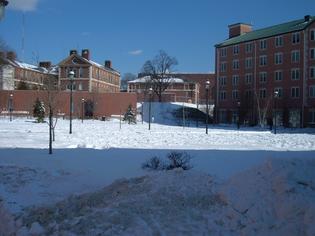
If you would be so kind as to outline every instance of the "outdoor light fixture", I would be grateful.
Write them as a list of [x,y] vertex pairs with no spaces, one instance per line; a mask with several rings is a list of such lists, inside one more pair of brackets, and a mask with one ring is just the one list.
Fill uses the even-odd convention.
[[13,106],[13,95],[12,92],[9,96],[9,108],[10,118],[10,122],[12,122],[12,118]]
[[149,131],[151,128],[151,109],[152,97],[153,91],[152,86],[149,90],[149,94],[150,98],[149,103]]
[[68,76],[70,80],[70,125],[69,134],[72,134],[72,116],[73,108],[72,110],[73,106],[72,107],[73,99],[72,95],[73,89],[73,85],[74,75],[75,75],[74,71],[70,71],[68,75]]
[[206,81],[206,87],[205,85],[206,91],[206,134],[208,134],[208,125],[209,109],[209,95],[210,85],[210,81]]
[[276,134],[277,126],[277,119],[276,115],[277,103],[277,99],[279,96],[279,91],[275,91],[274,94],[274,134]]
[[240,129],[240,108],[241,102],[239,101],[237,102],[238,110],[238,115],[237,128]]
[[82,118],[81,116],[82,120],[82,124],[83,123],[84,115],[84,104],[85,100],[83,97],[81,100],[81,106]]
[[0,21],[3,17],[4,19],[5,12],[5,8],[8,4],[8,1],[4,0],[0,0]]

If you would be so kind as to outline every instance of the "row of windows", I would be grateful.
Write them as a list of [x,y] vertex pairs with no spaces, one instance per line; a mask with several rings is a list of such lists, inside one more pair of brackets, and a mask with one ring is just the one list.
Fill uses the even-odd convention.
[[[290,73],[291,80],[299,80],[301,77],[301,73],[299,68],[294,68],[292,69],[291,70],[291,75]],[[282,81],[284,77],[283,75],[283,71],[281,70],[279,70],[274,72],[274,80],[277,81]],[[267,72],[259,72],[259,82],[262,83],[267,83]],[[253,80],[253,74],[251,73],[246,73],[244,79],[245,77],[245,83],[247,84],[251,84]],[[239,84],[240,80],[240,76],[238,75],[233,75],[232,78],[232,84],[233,86],[237,86]],[[221,86],[225,86],[227,83],[227,77],[225,76],[223,76],[219,78],[219,85]],[[313,68],[310,68],[310,79],[315,79],[315,67],[311,67]]]
[[[291,42],[293,45],[298,44],[301,42],[300,32],[295,32],[291,34]],[[276,36],[274,39],[274,43],[275,47],[282,47],[284,44],[283,36]],[[259,41],[259,49],[262,50],[266,50],[268,47],[267,43],[267,39],[263,39]],[[248,53],[252,53],[253,49],[253,43],[251,42],[245,44],[245,52]],[[233,48],[233,55],[237,55],[240,53],[240,49],[239,45],[234,45]],[[222,57],[226,57],[227,55],[227,48],[221,48],[220,51],[220,56]],[[311,29],[313,30],[310,30],[310,39],[311,41],[315,41],[315,29]]]
[[[293,50],[295,51],[291,51],[291,61],[292,63],[296,63],[300,62],[300,51],[298,50]],[[283,63],[283,57],[284,57],[282,52],[279,52],[274,54],[274,63],[275,65],[279,65]],[[249,69],[253,68],[253,59],[252,57],[248,57],[246,58],[245,59],[245,69]],[[267,55],[262,55],[260,56],[259,57],[259,66],[267,66]],[[238,70],[240,67],[240,63],[238,59],[234,59],[232,62],[232,69],[234,70]],[[227,68],[227,62],[221,62],[220,69],[221,72],[226,72]],[[311,48],[313,49],[310,49],[310,57],[311,59],[315,59],[315,48]]]
[[[291,87],[291,89],[290,94],[291,98],[299,98],[300,96],[300,87]],[[264,99],[267,98],[267,92],[266,88],[260,88],[259,91],[258,95],[260,99]],[[227,99],[227,91],[223,90],[222,89],[219,93],[219,98],[222,102],[223,101]],[[311,98],[315,98],[315,86],[311,86],[309,87],[308,96]],[[283,88],[279,87],[278,87],[274,89],[275,90],[273,91],[278,93],[278,98],[283,98],[284,96]],[[234,100],[239,100],[240,98],[239,94],[239,90],[232,90],[232,94],[231,92],[232,98]],[[245,93],[245,98],[249,99],[252,98],[253,94],[254,93],[250,90],[246,90]],[[271,96],[274,96],[274,93],[272,93]]]

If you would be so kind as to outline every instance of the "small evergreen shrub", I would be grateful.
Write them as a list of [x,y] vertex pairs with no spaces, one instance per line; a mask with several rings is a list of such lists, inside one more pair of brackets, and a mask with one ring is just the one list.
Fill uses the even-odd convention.
[[45,114],[45,110],[44,103],[42,102],[37,98],[35,102],[33,111],[33,116],[37,119],[35,120],[39,123],[43,123],[44,121]]
[[136,114],[132,111],[132,107],[131,104],[130,104],[127,109],[126,113],[124,114],[123,121],[127,121],[129,125],[130,124],[136,124]]

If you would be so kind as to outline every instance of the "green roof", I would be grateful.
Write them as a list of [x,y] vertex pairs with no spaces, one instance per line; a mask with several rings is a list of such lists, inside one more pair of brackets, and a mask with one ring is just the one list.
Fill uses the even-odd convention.
[[241,43],[254,40],[271,37],[274,36],[284,34],[291,32],[299,31],[303,30],[315,21],[315,16],[310,16],[310,17],[309,21],[305,21],[304,17],[303,19],[302,19],[289,22],[257,30],[252,31],[239,36],[234,37],[226,40],[221,43],[215,45],[215,47],[222,47]]

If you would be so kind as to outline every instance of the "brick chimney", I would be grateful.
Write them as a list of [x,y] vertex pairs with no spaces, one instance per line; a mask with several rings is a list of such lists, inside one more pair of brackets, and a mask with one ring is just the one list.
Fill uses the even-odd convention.
[[305,15],[304,17],[304,21],[307,22],[309,22],[311,18],[311,16],[309,15]]
[[7,53],[7,59],[12,60],[10,61],[15,61],[17,57],[15,52],[11,51],[10,51],[8,52]]
[[74,54],[77,54],[77,50],[73,49],[71,50],[70,51],[70,55],[69,53],[70,56]]
[[105,67],[108,68],[112,68],[112,62],[110,60],[106,60],[105,63]]
[[81,55],[82,57],[88,60],[90,60],[90,53],[89,49],[83,49]]
[[43,61],[39,62],[39,67],[42,67],[48,69],[51,67],[51,62],[49,61]]
[[228,26],[229,28],[229,38],[231,38],[239,36],[252,31],[252,25],[248,24],[240,23],[235,23],[237,24],[233,24]]

